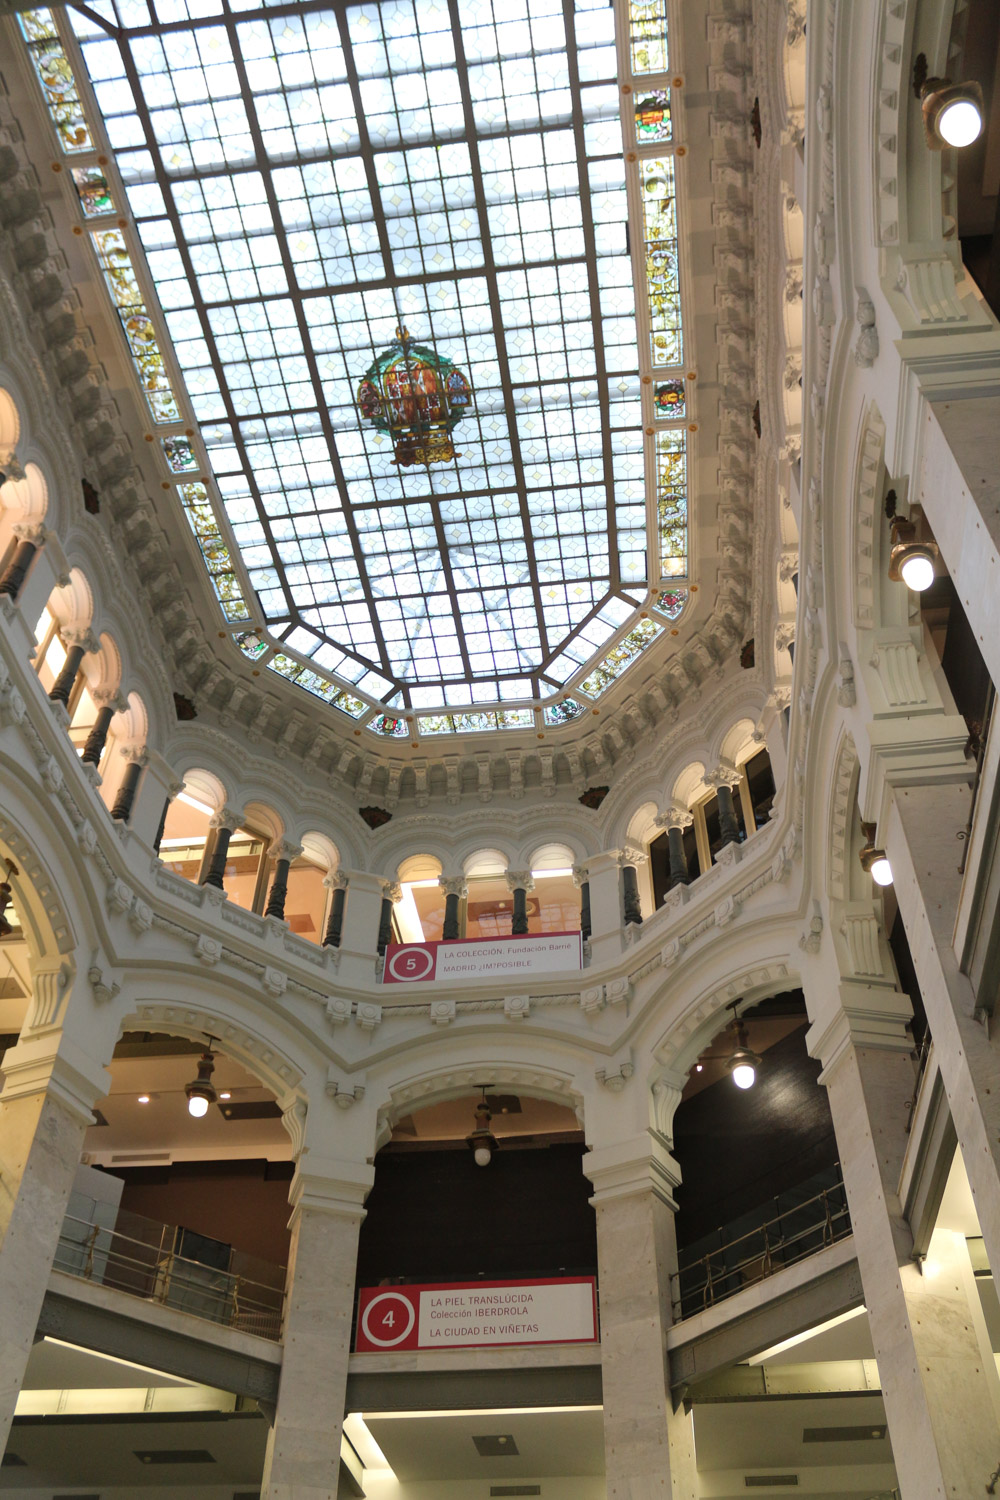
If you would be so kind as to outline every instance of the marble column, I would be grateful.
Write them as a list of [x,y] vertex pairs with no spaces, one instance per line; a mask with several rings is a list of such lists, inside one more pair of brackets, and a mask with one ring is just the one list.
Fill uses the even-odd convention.
[[670,1389],[665,1339],[671,1320],[671,1275],[676,1269],[673,1195],[681,1176],[663,1138],[651,1131],[623,1142],[589,1152],[582,1167],[593,1184],[597,1228],[606,1476],[608,1500],[698,1500],[692,1416],[675,1409]]
[[592,934],[592,923],[590,885],[586,865],[574,865],[572,869],[572,876],[574,883],[580,890],[581,908],[581,936],[584,941],[588,941]]
[[624,921],[626,926],[633,925],[641,925],[643,920],[642,916],[638,884],[638,877],[636,865],[626,855],[626,861],[622,865],[622,888]]
[[993,1389],[984,1367],[965,1285],[953,1265],[931,1278],[912,1260],[912,1237],[896,1193],[906,1145],[907,1106],[913,1090],[912,1040],[904,1027],[911,1011],[907,997],[881,987],[840,984],[838,1005],[820,980],[806,985],[807,1005],[815,1020],[806,1040],[811,1054],[824,1063],[820,1081],[827,1089],[896,1468],[904,1497],[969,1496],[982,1492],[998,1455]]
[[142,776],[145,759],[143,751],[130,749],[123,752],[127,760],[126,768],[111,809],[111,817],[117,821],[129,823],[136,793]]
[[17,544],[0,580],[0,595],[6,596],[16,601],[34,557],[44,543],[46,534],[46,528],[39,524],[22,524],[14,525],[13,531]]
[[715,788],[717,796],[719,812],[721,842],[723,846],[740,842],[740,831],[733,793],[733,788],[739,784],[741,773],[734,767],[724,762],[713,771],[706,774],[704,778],[706,784]]
[[527,911],[527,894],[534,889],[534,881],[530,871],[507,871],[505,876],[507,887],[513,897],[513,906],[511,936],[527,935],[529,930]]
[[215,832],[215,839],[209,867],[201,884],[224,890],[224,877],[229,845],[233,832],[240,826],[241,814],[226,806],[210,820],[210,826]]
[[686,859],[683,834],[685,829],[693,824],[693,813],[683,804],[674,802],[655,819],[656,827],[666,830],[668,838],[669,880],[668,890],[678,885],[688,886],[691,878]]
[[107,1093],[111,1080],[99,1062],[60,1033],[57,1024],[66,1003],[69,984],[68,966],[42,966],[34,972],[32,1008],[18,1044],[7,1051],[4,1061],[5,1084],[0,1099],[0,1452],[6,1445],[73,1182],[95,1103]]
[[442,941],[452,941],[460,938],[460,902],[467,897],[468,887],[464,876],[454,878],[439,878],[438,885],[445,896],[445,913],[442,932]]
[[310,1170],[299,1167],[290,1192],[292,1234],[283,1333],[283,1357],[274,1426],[269,1437],[262,1488],[262,1500],[336,1500],[339,1482],[341,1437],[345,1407],[359,1229],[364,1216],[364,1201],[374,1179],[374,1168],[367,1164],[321,1158],[318,1166],[309,1155]]
[[284,921],[288,877],[291,864],[302,852],[302,847],[283,840],[273,843],[268,852],[275,862],[275,869],[265,908],[264,915]]
[[894,888],[928,1021],[939,1069],[958,1138],[990,1265],[1000,1269],[1000,1027],[984,1025],[976,1013],[977,998],[968,974],[961,971],[954,945],[955,922],[962,887],[956,834],[964,830],[969,810],[969,788],[954,784],[894,788],[884,824],[884,840],[894,879]]
[[123,711],[127,705],[125,700],[118,692],[107,694],[94,694],[95,701],[98,705],[97,717],[88,735],[81,758],[83,764],[98,766],[104,751],[111,723],[116,713]]
[[51,701],[67,706],[85,655],[99,649],[99,643],[91,631],[87,629],[82,631],[68,630],[63,632],[63,640],[68,643],[65,660],[49,691],[48,696]]
[[344,917],[349,880],[346,874],[340,870],[327,875],[324,879],[323,885],[332,891],[332,900],[327,924],[323,940],[323,946],[328,947],[339,948],[342,942]]
[[380,883],[382,892],[377,940],[377,955],[383,956],[392,940],[392,923],[393,907],[402,897],[401,883],[382,880]]

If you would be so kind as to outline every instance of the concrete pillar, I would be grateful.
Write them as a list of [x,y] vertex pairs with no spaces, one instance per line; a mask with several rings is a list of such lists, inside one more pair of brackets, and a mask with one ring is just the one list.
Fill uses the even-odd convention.
[[623,928],[619,858],[618,851],[609,851],[588,859],[582,869],[586,871],[590,891],[591,931],[591,966],[596,967],[611,963],[621,955],[623,947]]
[[910,1012],[908,998],[885,987],[843,983],[833,995],[814,982],[806,988],[809,1015],[816,1017],[807,1039],[810,1054],[823,1062],[821,1081],[827,1087],[896,1468],[905,1500],[971,1496],[981,1492],[996,1461],[997,1434],[992,1388],[982,1361],[965,1285],[953,1266],[931,1279],[912,1258],[912,1236],[902,1213],[897,1191],[906,1143],[907,1106],[913,1090],[912,1040],[904,1028]]
[[349,880],[347,903],[347,918],[340,948],[339,979],[345,985],[352,983],[368,985],[373,979],[378,933],[381,921],[383,888],[388,883],[376,875],[355,871],[347,871],[343,873]]
[[290,1192],[292,1234],[283,1335],[283,1358],[274,1427],[269,1436],[262,1489],[263,1500],[335,1500],[339,1483],[341,1438],[345,1406],[359,1229],[364,1216],[364,1201],[375,1177],[369,1164],[317,1158],[310,1153],[299,1167]]
[[970,805],[969,788],[952,785],[894,787],[883,824],[885,848],[893,871],[895,894],[903,921],[944,1087],[958,1138],[991,1267],[1000,1267],[1000,1031],[976,1018],[976,996],[968,976],[961,972],[952,941],[962,884],[958,833],[965,829]]
[[[99,1061],[60,1032],[60,1023],[69,999],[71,976],[68,965],[44,964],[34,969],[32,1007],[19,1043],[5,1054],[4,1067],[5,1084],[0,1099],[0,1452],[5,1448],[75,1175],[94,1104],[108,1092],[111,1079]],[[109,1056],[113,1041],[107,1037]]]
[[692,1416],[674,1408],[670,1389],[665,1339],[671,1320],[671,1275],[676,1269],[673,1193],[681,1177],[662,1137],[649,1130],[631,1139],[589,1152],[582,1166],[595,1187],[593,1202],[597,1223],[606,1475],[608,1500],[698,1500]]

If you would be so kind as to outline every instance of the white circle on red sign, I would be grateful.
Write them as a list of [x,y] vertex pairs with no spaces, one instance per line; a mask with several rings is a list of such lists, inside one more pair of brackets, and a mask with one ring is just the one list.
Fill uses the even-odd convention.
[[[362,1331],[368,1340],[383,1347],[392,1347],[404,1341],[414,1326],[416,1315],[413,1303],[399,1292],[384,1292],[373,1298],[366,1308],[361,1320]],[[379,1333],[373,1332],[371,1325],[372,1312],[380,1305],[388,1302],[394,1304],[393,1308],[383,1310],[375,1321],[383,1330],[388,1329],[392,1330],[392,1337],[386,1337]],[[406,1321],[401,1332],[396,1332],[397,1319],[396,1306],[405,1313]]]
[[399,981],[424,979],[432,970],[434,965],[434,955],[428,948],[414,946],[392,955],[387,969],[392,978]]

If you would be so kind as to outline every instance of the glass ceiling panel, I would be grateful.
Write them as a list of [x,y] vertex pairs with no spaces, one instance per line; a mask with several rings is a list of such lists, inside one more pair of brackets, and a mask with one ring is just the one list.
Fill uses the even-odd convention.
[[[356,718],[370,711],[363,699],[425,712],[416,722],[425,733],[520,724],[499,702],[544,698],[595,661],[590,691],[603,691],[652,635],[635,625],[636,608],[661,573],[682,577],[686,566],[684,433],[657,442],[657,537],[648,517],[634,266],[629,247],[613,7],[589,0],[399,0],[283,9],[259,0],[166,0],[103,0],[69,12],[203,447],[166,437],[162,451],[176,483],[202,472],[197,504],[183,502],[227,618],[257,620],[239,644],[267,667]],[[413,347],[472,387],[448,435],[453,457],[414,463],[360,402],[359,385],[386,350]],[[660,90],[626,124],[662,154],[640,165],[655,363],[682,359],[669,95]],[[667,69],[663,0],[632,0],[629,17],[633,74]],[[404,721],[391,712],[369,727],[395,736]],[[208,523],[213,489],[229,535]],[[473,716],[441,711],[483,703]]]

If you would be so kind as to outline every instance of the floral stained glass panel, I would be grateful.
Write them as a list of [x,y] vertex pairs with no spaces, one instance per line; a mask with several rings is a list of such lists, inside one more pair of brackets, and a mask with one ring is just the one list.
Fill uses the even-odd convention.
[[642,161],[640,177],[644,223],[645,256],[651,327],[651,353],[654,365],[681,364],[683,357],[680,299],[674,161],[671,156]]
[[666,0],[629,0],[629,27],[632,70],[635,75],[661,73],[669,71]]
[[472,733],[498,729],[521,729],[534,727],[534,715],[531,709],[496,711],[485,710],[460,713],[419,716],[418,727],[421,734],[431,735],[445,733]]
[[672,140],[672,128],[669,91],[665,89],[642,91],[635,101],[635,118],[636,140],[638,145],[659,145]]
[[95,218],[114,213],[115,207],[104,171],[98,166],[72,168],[72,178],[85,218]]
[[662,629],[661,625],[649,618],[639,622],[596,666],[579,686],[592,697],[598,697],[610,687],[645,649]]
[[667,429],[658,433],[656,439],[656,498],[661,574],[666,577],[683,577],[687,572],[687,465],[686,436],[683,430]]
[[250,615],[234,570],[229,549],[223,538],[210,503],[206,487],[201,482],[191,481],[178,486],[185,515],[195,537],[218,600],[227,619],[234,622],[249,619]]
[[128,345],[155,423],[176,422],[180,420],[180,410],[169,381],[155,328],[144,304],[123,232],[116,229],[91,231],[91,236],[109,291],[118,311]]
[[19,25],[26,41],[47,109],[55,127],[63,153],[70,154],[92,150],[94,145],[85,117],[72,70],[58,35],[52,12],[41,8],[22,12],[18,17]]

